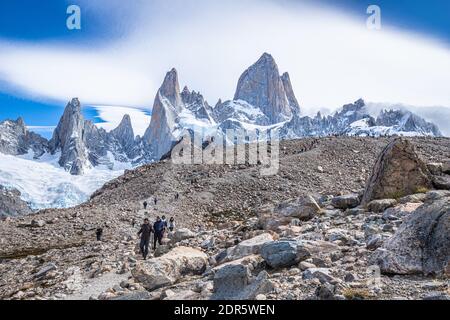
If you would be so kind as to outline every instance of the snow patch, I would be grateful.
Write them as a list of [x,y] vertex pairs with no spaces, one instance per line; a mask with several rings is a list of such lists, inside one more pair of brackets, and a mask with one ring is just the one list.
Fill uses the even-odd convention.
[[113,171],[106,168],[100,167],[87,170],[85,174],[81,176],[73,176],[58,165],[59,154],[52,155],[48,154],[43,155],[39,160],[32,160],[34,156],[30,153],[21,157],[5,155],[0,153],[0,185],[18,190],[22,193],[21,197],[24,201],[28,202],[33,209],[56,208],[63,208],[72,207],[82,203],[88,200],[91,194],[100,188],[107,182],[123,174],[124,168],[115,163]]

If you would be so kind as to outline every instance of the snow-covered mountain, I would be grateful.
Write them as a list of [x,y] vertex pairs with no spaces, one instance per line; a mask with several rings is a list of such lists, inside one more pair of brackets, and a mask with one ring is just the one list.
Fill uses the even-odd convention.
[[365,102],[361,99],[330,115],[324,116],[319,112],[315,117],[302,116],[300,105],[293,91],[288,72],[280,75],[277,64],[271,55],[264,53],[260,59],[243,73],[239,80],[233,100],[219,101],[214,107],[210,106],[201,93],[189,90],[186,86],[181,92],[176,69],[169,71],[155,97],[150,123],[143,136],[135,136],[130,116],[124,115],[118,127],[108,132],[82,116],[80,100],[74,98],[68,103],[50,141],[26,129],[23,119],[0,121],[0,184],[21,191],[23,199],[31,203],[34,208],[71,206],[82,202],[97,188],[110,179],[121,174],[125,169],[162,159],[182,137],[186,131],[201,133],[205,138],[224,133],[229,129],[243,129],[249,131],[279,130],[280,139],[292,139],[310,136],[345,135],[358,136],[405,135],[442,136],[438,127],[406,109],[392,110],[388,108],[382,110],[377,116],[373,116]]

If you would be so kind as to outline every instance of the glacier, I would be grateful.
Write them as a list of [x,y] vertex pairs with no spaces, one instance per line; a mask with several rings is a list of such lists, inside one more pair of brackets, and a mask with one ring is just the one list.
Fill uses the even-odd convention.
[[126,165],[122,163],[111,170],[104,166],[100,166],[87,170],[85,174],[81,176],[72,175],[58,165],[59,154],[52,155],[48,154],[43,155],[39,160],[33,159],[33,152],[22,156],[17,156],[7,155],[0,153],[0,184],[8,188],[15,188],[21,192],[21,198],[28,203],[33,210],[52,208],[65,208],[75,206],[88,200],[92,193],[103,186],[107,182],[123,174],[125,169],[131,169],[131,164]]

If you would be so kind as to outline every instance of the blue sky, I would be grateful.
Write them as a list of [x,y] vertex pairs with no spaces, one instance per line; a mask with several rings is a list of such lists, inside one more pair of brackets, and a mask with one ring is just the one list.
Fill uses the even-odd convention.
[[[136,107],[150,111],[154,97],[166,71],[173,67],[179,69],[181,85],[188,84],[191,89],[201,90],[213,106],[218,98],[231,98],[239,75],[265,51],[271,52],[278,61],[281,71],[290,71],[295,91],[306,111],[313,113],[318,109],[333,109],[362,97],[375,101],[435,106],[450,106],[449,90],[441,83],[448,80],[450,61],[450,0],[415,1],[399,0],[349,0],[295,1],[291,0],[229,1],[224,4],[218,1],[142,0],[125,1],[115,0],[32,1],[22,0],[1,0],[0,5],[0,119],[23,117],[29,126],[55,126],[67,101],[76,95],[84,102],[86,116],[97,121],[101,121],[90,106],[101,105]],[[366,9],[369,4],[378,4],[382,11],[383,31],[375,35],[365,29]],[[82,30],[71,31],[66,28],[67,5],[78,4],[82,10]],[[280,32],[294,30],[283,39]],[[390,67],[398,64],[397,70]]]
[[446,0],[349,0],[341,0],[337,1],[329,0],[321,0],[322,2],[334,7],[339,10],[349,11],[362,19],[366,19],[365,10],[369,5],[376,4],[382,9],[382,17],[385,23],[406,30],[422,33],[429,36],[435,37],[450,44],[450,2]]

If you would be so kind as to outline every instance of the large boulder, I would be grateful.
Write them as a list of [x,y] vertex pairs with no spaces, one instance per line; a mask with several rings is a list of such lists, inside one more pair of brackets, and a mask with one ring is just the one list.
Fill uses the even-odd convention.
[[267,206],[259,209],[257,213],[260,226],[267,230],[272,230],[277,231],[278,227],[288,225],[295,219],[303,221],[309,221],[322,211],[320,207],[311,195],[306,196],[302,196],[296,199],[285,201],[275,206]]
[[418,157],[413,146],[408,140],[401,138],[397,138],[389,144],[380,154],[376,162],[371,175],[367,183],[361,204],[365,205],[374,200],[395,198],[396,199],[409,195],[414,194],[421,190],[433,189],[433,186],[430,173],[425,163]]
[[196,249],[181,246],[175,248],[168,253],[160,257],[145,261],[139,262],[132,271],[132,274],[135,280],[143,285],[148,290],[152,290],[176,283],[179,280],[186,275],[200,275],[205,271],[208,261],[208,256],[204,253]]
[[169,233],[168,237],[174,242],[180,242],[184,240],[190,239],[196,237],[196,233],[186,228],[176,229],[173,233]]
[[269,266],[275,269],[280,268],[289,267],[309,258],[311,255],[311,253],[301,241],[291,240],[281,240],[268,243],[263,246],[261,250],[261,255]]
[[272,235],[268,233],[264,233],[253,238],[243,241],[237,245],[229,249],[228,250],[226,259],[227,261],[239,259],[243,257],[255,254],[259,254],[260,251],[263,245],[274,240]]
[[268,275],[266,271],[261,271],[256,278],[253,278],[250,271],[249,266],[241,264],[228,264],[217,270],[214,275],[214,292],[211,298],[213,300],[254,300],[257,295],[271,292],[274,287],[270,280],[268,280]]
[[418,208],[413,214],[409,215],[393,237],[386,241],[382,248],[377,249],[371,258],[372,262],[379,265],[383,273],[388,274],[439,274],[444,273],[450,262],[450,198],[446,198],[428,203]]

